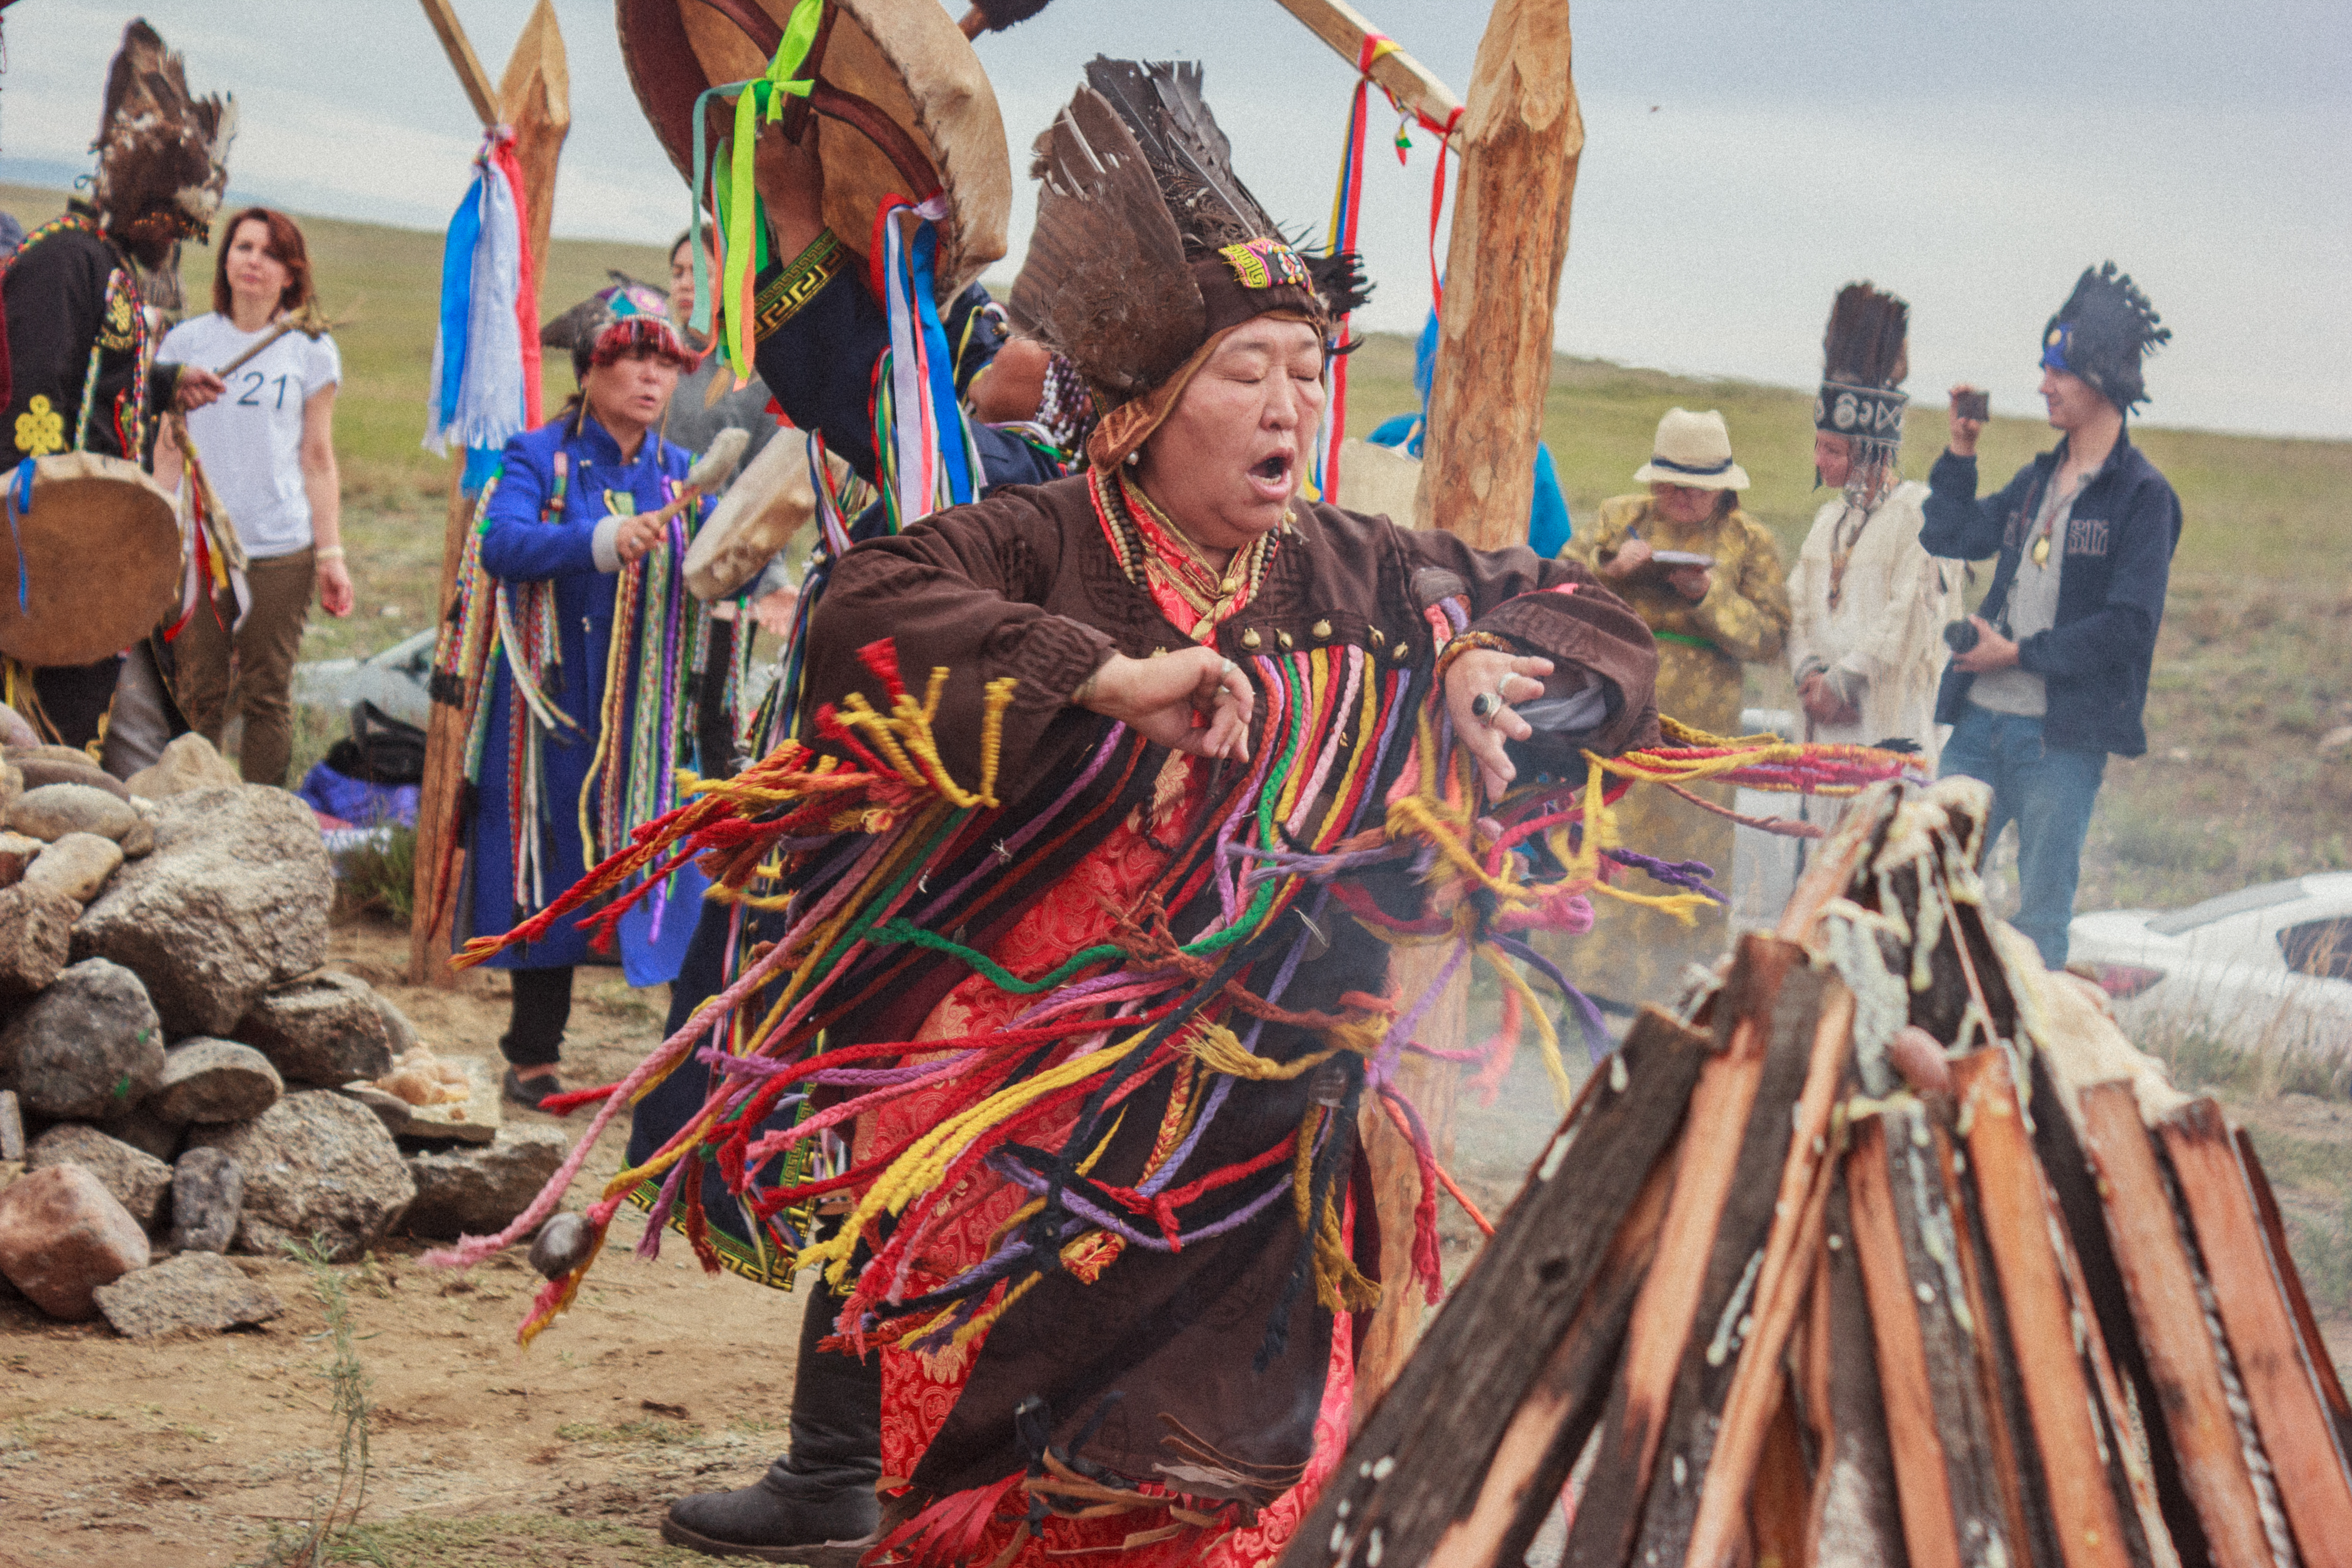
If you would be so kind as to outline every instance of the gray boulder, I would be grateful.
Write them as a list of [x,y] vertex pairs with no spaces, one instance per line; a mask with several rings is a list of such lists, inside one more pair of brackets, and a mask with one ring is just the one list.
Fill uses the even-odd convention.
[[77,832],[65,835],[48,846],[26,869],[21,886],[58,893],[83,905],[95,898],[125,858],[122,847],[113,839],[89,833]]
[[226,1036],[263,990],[315,969],[324,960],[333,879],[314,816],[297,797],[282,790],[257,785],[179,795],[163,802],[153,819],[154,850],[121,868],[74,931],[75,955],[105,957],[135,970],[145,981],[160,1017],[172,1033]]
[[77,1165],[64,1164],[24,1175],[0,1190],[0,1273],[34,1304],[53,1317],[78,1321],[96,1315],[95,1289],[148,1264],[152,1256],[146,1233],[94,1174]]
[[154,1224],[173,1181],[173,1166],[95,1128],[77,1123],[65,1123],[49,1129],[29,1143],[26,1163],[29,1172],[69,1163],[79,1165],[98,1178],[107,1190],[143,1227]]
[[124,798],[86,783],[57,783],[28,789],[9,806],[7,826],[17,832],[51,843],[71,833],[90,833],[113,840],[119,839],[137,823],[140,816]]
[[164,1049],[156,1013],[137,974],[103,958],[71,964],[0,1031],[0,1077],[12,1079],[26,1109],[52,1120],[105,1121],[119,1117],[138,1104],[157,1083],[164,1064]]
[[408,1212],[404,1228],[415,1235],[448,1240],[463,1234],[486,1235],[499,1231],[527,1207],[569,1152],[572,1138],[564,1129],[547,1126],[507,1126],[490,1144],[436,1150],[409,1156],[408,1165],[416,1185],[416,1196]]
[[248,1278],[236,1265],[211,1252],[185,1252],[159,1265],[135,1271],[94,1290],[95,1304],[112,1328],[128,1338],[144,1338],[180,1330],[215,1331],[266,1321],[283,1312],[282,1301],[264,1283]]
[[180,1156],[173,1169],[171,1247],[177,1252],[226,1252],[236,1234],[243,1205],[243,1177],[237,1163],[222,1148],[194,1148]]
[[125,801],[131,799],[128,787],[77,752],[71,759],[47,754],[50,749],[44,747],[42,754],[18,754],[9,757],[10,764],[20,770],[24,789],[28,791],[57,784],[75,784],[99,789]]
[[306,1242],[315,1235],[323,1235],[329,1256],[341,1261],[357,1258],[400,1217],[415,1195],[415,1184],[393,1139],[372,1110],[331,1090],[292,1091],[253,1121],[192,1128],[191,1148],[217,1148],[236,1162],[243,1176],[243,1209],[234,1246],[240,1251],[276,1255],[288,1242]]
[[156,763],[132,773],[124,784],[130,794],[159,802],[180,795],[226,788],[242,788],[241,775],[204,737],[192,731],[176,738],[164,747]]
[[0,1001],[29,997],[55,982],[68,958],[74,923],[81,912],[79,904],[61,895],[19,886],[0,888]]
[[18,1096],[12,1090],[0,1090],[0,1163],[21,1163],[26,1156],[26,1148],[25,1129]]
[[11,830],[0,830],[0,888],[16,885],[44,847],[42,841]]
[[257,1049],[289,1081],[339,1087],[354,1080],[377,1079],[391,1071],[394,1054],[383,1007],[372,987],[353,975],[326,970],[262,994],[232,1032],[236,1038]]
[[261,1052],[237,1042],[196,1036],[171,1048],[149,1106],[160,1119],[177,1125],[248,1121],[262,1114],[282,1096],[284,1087],[279,1073]]

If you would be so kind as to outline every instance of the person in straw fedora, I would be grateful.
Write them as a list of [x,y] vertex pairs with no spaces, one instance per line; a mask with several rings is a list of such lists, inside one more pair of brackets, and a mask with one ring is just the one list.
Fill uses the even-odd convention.
[[[1657,641],[1659,711],[1717,735],[1737,732],[1742,700],[1742,664],[1778,660],[1791,619],[1782,567],[1772,534],[1738,508],[1738,493],[1751,482],[1737,461],[1723,416],[1671,408],[1659,423],[1650,459],[1633,477],[1648,490],[1603,501],[1591,526],[1570,542],[1560,556],[1587,564],[1647,623]],[[1703,915],[1695,927],[1677,927],[1603,900],[1591,932],[1558,949],[1572,975],[1601,997],[1628,1005],[1670,999],[1686,962],[1712,960],[1727,936],[1721,912]],[[1705,861],[1721,888],[1732,863],[1733,823],[1662,791],[1639,791],[1619,809],[1622,841],[1664,858]],[[1701,792],[1728,807],[1729,790],[1701,785]]]

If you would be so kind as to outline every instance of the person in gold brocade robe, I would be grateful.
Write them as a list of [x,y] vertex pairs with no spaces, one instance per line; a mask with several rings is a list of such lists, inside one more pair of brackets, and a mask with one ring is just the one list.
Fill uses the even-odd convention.
[[[1687,724],[1719,735],[1738,732],[1744,665],[1779,660],[1791,617],[1781,562],[1771,533],[1738,509],[1738,494],[1750,480],[1735,461],[1723,416],[1674,408],[1661,420],[1651,460],[1633,476],[1649,492],[1612,498],[1561,553],[1589,565],[1644,619],[1658,641],[1658,710]],[[1655,912],[1598,897],[1592,931],[1552,947],[1570,976],[1599,996],[1631,1005],[1672,1000],[1685,963],[1709,963],[1725,949],[1729,929],[1720,910],[1707,910],[1689,928]],[[1714,885],[1728,893],[1734,824],[1656,788],[1629,794],[1618,809],[1622,842],[1629,848],[1669,860],[1701,860],[1715,871]],[[1698,793],[1728,807],[1732,792],[1725,786],[1698,786]],[[1663,892],[1639,872],[1625,872],[1630,888]],[[1711,563],[1675,563],[1676,553],[1711,558]]]

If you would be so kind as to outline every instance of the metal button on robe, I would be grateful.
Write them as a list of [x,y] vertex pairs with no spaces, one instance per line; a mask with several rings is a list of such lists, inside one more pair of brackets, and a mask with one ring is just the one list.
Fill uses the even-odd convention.
[[1260,634],[1255,628],[1252,627],[1244,631],[1239,638],[1244,648],[1255,650],[1260,647],[1263,640]]

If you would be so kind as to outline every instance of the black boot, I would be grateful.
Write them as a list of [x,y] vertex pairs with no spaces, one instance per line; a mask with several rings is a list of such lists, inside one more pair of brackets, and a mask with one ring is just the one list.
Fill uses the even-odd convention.
[[818,1279],[805,1308],[790,1416],[790,1447],[755,1484],[730,1491],[691,1495],[673,1502],[659,1531],[666,1542],[708,1554],[804,1564],[806,1568],[851,1568],[874,1543],[879,1521],[881,1373],[878,1352],[863,1359],[815,1348],[831,1331],[842,1302]]

